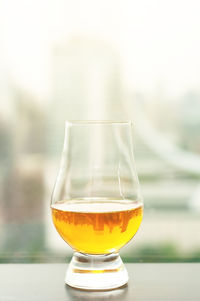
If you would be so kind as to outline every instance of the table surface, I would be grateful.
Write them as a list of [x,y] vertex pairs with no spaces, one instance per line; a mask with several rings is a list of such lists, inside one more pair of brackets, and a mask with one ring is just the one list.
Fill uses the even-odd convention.
[[52,300],[56,301],[77,300],[96,301],[101,300],[108,300],[155,301],[159,300],[166,301],[181,300],[196,301],[200,301],[200,264],[196,263],[158,264],[126,264],[130,279],[128,285],[122,288],[105,292],[93,292],[83,291],[71,288],[64,284],[64,278],[67,265],[63,264],[0,264],[0,301],[7,301],[40,300],[45,301]]

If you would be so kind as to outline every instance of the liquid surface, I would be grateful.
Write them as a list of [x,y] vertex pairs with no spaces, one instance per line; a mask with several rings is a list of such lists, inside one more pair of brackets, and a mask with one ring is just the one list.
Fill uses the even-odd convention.
[[84,200],[82,201],[69,201],[57,203],[51,206],[53,222],[58,232],[65,241],[74,249],[82,253],[95,254],[107,254],[118,250],[123,246],[134,236],[138,229],[142,220],[143,210],[142,204],[138,202],[120,201],[93,201],[89,202]]

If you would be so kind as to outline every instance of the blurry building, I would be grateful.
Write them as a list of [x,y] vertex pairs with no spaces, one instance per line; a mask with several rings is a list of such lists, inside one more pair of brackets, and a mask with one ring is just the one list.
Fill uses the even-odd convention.
[[[35,245],[34,251],[40,250],[43,244],[44,238],[43,213],[44,215],[44,195],[45,191],[44,180],[44,171],[45,131],[45,117],[38,107],[36,103],[31,96],[16,89],[12,89],[15,94],[15,108],[12,128],[8,127],[6,132],[4,128],[4,148],[1,148],[3,162],[6,166],[3,181],[1,206],[2,205],[4,228],[4,240],[2,243],[4,250],[21,250],[26,251]],[[7,133],[9,128],[10,134]]]
[[50,106],[48,118],[49,122],[49,153],[60,154],[62,147],[64,135],[64,125],[66,120],[84,120],[119,119],[123,119],[125,114],[123,110],[123,100],[124,95],[122,77],[120,63],[120,58],[113,48],[105,42],[82,37],[76,36],[59,44],[55,45],[52,55],[52,100]]

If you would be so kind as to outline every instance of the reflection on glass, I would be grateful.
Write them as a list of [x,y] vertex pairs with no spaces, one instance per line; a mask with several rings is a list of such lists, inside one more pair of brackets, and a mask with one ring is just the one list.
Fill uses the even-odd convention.
[[96,301],[111,300],[116,301],[127,300],[124,298],[126,298],[128,290],[128,287],[126,286],[114,290],[104,291],[94,291],[78,290],[71,287],[66,286],[66,292],[70,299],[75,300],[90,301],[94,300]]

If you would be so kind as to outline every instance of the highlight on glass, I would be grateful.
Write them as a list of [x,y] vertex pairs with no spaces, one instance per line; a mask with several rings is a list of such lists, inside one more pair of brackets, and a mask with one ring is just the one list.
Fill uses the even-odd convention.
[[128,281],[128,273],[118,253],[120,249],[132,239],[138,230],[143,216],[143,203],[133,155],[132,122],[104,121],[66,121],[64,145],[60,169],[56,181],[52,196],[51,205],[52,218],[56,229],[65,242],[75,251],[66,273],[65,283],[73,287],[88,290],[100,290],[113,289],[125,285]]

